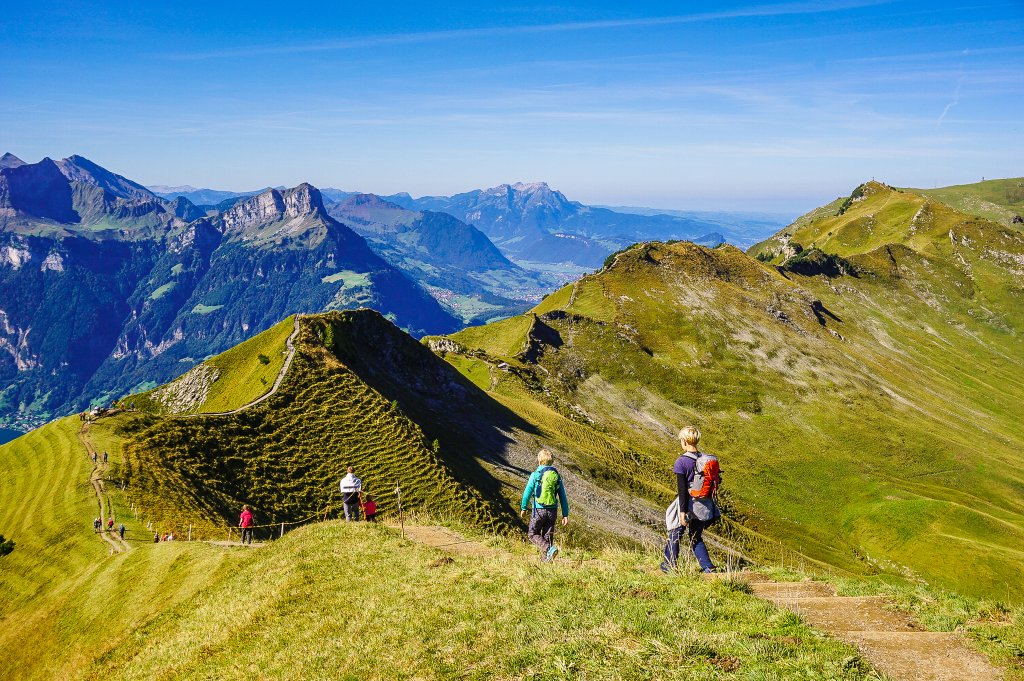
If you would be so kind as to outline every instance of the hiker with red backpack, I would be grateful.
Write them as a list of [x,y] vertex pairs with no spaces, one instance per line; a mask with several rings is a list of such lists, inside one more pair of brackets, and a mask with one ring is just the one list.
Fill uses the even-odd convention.
[[679,438],[684,453],[676,460],[673,470],[676,476],[677,496],[666,512],[666,521],[669,535],[660,569],[667,573],[677,566],[680,548],[680,541],[684,531],[702,572],[713,573],[716,569],[710,558],[702,537],[704,529],[718,520],[721,515],[717,502],[717,494],[721,479],[719,463],[715,456],[699,451],[697,447],[701,437],[700,431],[695,426],[687,426],[680,431]]
[[553,535],[556,524],[559,504],[561,508],[563,526],[567,525],[569,512],[567,498],[561,475],[552,465],[553,457],[548,450],[542,449],[538,454],[538,468],[531,474],[523,494],[520,517],[524,517],[532,498],[532,513],[528,528],[528,539],[542,551],[542,559],[546,562],[553,560],[559,550],[553,543]]

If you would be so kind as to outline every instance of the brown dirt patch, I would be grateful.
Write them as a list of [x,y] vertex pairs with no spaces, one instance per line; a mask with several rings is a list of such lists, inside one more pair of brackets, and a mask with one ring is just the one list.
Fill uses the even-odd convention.
[[499,555],[498,551],[479,542],[467,539],[461,535],[447,528],[436,526],[426,526],[406,525],[405,530],[406,538],[450,553],[480,557],[493,557]]

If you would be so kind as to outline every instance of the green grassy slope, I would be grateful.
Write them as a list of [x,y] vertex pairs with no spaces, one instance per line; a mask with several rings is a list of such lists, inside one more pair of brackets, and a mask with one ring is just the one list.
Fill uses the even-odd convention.
[[[404,411],[408,409],[421,416],[419,423],[437,422],[387,382],[373,378],[377,365],[386,366],[385,349],[397,355],[396,363],[412,368],[405,385],[422,385],[440,396],[462,377],[374,311],[365,310],[302,317],[295,359],[278,392],[267,400],[237,414],[221,416],[167,417],[145,413],[123,415],[121,433],[127,438],[125,475],[133,495],[147,512],[181,534],[191,523],[202,537],[221,536],[244,502],[253,505],[259,524],[292,522],[341,509],[337,483],[351,464],[385,513],[394,513],[397,503],[396,487],[400,485],[405,508],[419,508],[491,527],[512,522],[510,511],[489,474],[475,462],[474,452],[464,452],[447,445],[449,436],[429,434]],[[239,345],[235,358],[240,365],[248,364]],[[448,373],[439,377],[431,373],[439,369]],[[401,359],[411,349],[414,358]]]
[[977,183],[932,189],[910,189],[906,190],[943,202],[962,212],[991,220],[1004,225],[1012,224],[1013,216],[1024,215],[1024,178],[1008,178],[1004,179],[990,180]]
[[[851,648],[809,630],[794,617],[725,584],[651,575],[648,557],[613,551],[587,563],[566,562],[540,570],[530,549],[514,541],[480,537],[494,547],[494,557],[455,557],[400,539],[396,530],[378,526],[331,523],[300,529],[268,547],[251,551],[182,541],[155,545],[141,538],[128,553],[112,555],[90,529],[96,501],[87,480],[92,465],[76,435],[81,423],[73,418],[49,425],[0,448],[0,498],[21,501],[0,506],[0,524],[18,543],[16,550],[1,560],[0,678],[337,678],[448,678],[457,673],[480,679],[507,676],[615,678],[710,678],[735,665],[757,678],[868,678],[868,669]],[[96,446],[110,450],[114,477],[122,461],[118,432],[128,415],[98,421],[88,432]],[[119,520],[129,518],[130,540],[146,532],[124,509],[124,495],[111,485]]]
[[[123,495],[111,490],[116,522],[128,525],[127,537],[134,550],[112,556],[108,545],[93,534],[92,521],[97,514],[97,500],[88,479],[93,465],[77,435],[82,423],[73,416],[38,429],[0,448],[0,526],[17,543],[14,551],[0,560],[0,649],[5,664],[0,665],[0,678],[74,678],[84,665],[120,643],[134,627],[192,596],[205,584],[228,573],[233,554],[204,545],[176,543],[154,545],[149,542],[150,532],[126,509]],[[116,437],[102,420],[89,433],[97,446],[111,453],[111,471],[116,471],[121,459]],[[106,486],[115,491],[112,480]]]
[[[678,450],[673,434],[685,423],[698,422],[706,434],[706,448],[723,456],[729,513],[739,524],[726,529],[749,542],[751,551],[771,551],[766,535],[811,557],[853,572],[886,572],[920,578],[967,593],[1024,598],[1024,588],[1017,577],[1024,544],[1024,424],[1018,408],[1024,398],[1022,293],[1024,234],[965,214],[944,205],[876,183],[864,186],[858,198],[813,213],[750,252],[781,264],[791,243],[845,258],[854,276],[826,276],[766,266],[730,247],[709,250],[689,244],[636,246],[619,255],[612,266],[553,295],[525,317],[452,335],[462,349],[446,353],[460,370],[480,377],[486,367],[498,379],[491,393],[519,415],[560,440],[578,468],[605,484],[666,504],[671,495],[669,467]],[[511,371],[493,371],[498,362],[509,363]]]
[[[154,390],[124,398],[118,403],[122,406],[132,406],[151,413],[198,413],[231,411],[249,403],[269,391],[281,369],[286,355],[286,342],[293,330],[294,316],[291,316],[261,333],[206,361],[175,381]],[[188,378],[199,375],[207,377],[191,399],[185,397],[186,388],[182,387]]]
[[300,530],[268,549],[256,552],[239,569],[240,578],[225,580],[143,628],[87,671],[86,679],[140,679],[158,676],[197,678],[382,678],[697,679],[724,678],[733,664],[743,678],[780,679],[867,679],[869,673],[852,648],[809,631],[798,618],[729,588],[728,583],[686,579],[667,580],[638,566],[631,555],[606,555],[593,564],[564,563],[540,568],[519,549],[493,557],[447,557],[442,552],[401,540],[395,530],[379,526],[328,524]]

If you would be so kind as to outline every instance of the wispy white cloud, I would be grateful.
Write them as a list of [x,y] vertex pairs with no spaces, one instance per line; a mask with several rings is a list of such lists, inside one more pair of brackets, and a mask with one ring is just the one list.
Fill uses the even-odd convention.
[[839,0],[834,2],[795,2],[743,8],[733,10],[669,16],[566,22],[513,26],[472,28],[375,35],[363,37],[282,45],[258,45],[199,52],[168,54],[171,59],[193,60],[349,50],[470,38],[483,38],[560,32],[652,27],[735,19],[828,13],[883,4],[887,4],[888,0]]
[[[952,99],[945,107],[936,122],[936,128],[940,127],[951,109],[959,103],[961,90],[965,80],[964,64],[961,61],[959,75]],[[967,52],[965,49],[965,56]]]

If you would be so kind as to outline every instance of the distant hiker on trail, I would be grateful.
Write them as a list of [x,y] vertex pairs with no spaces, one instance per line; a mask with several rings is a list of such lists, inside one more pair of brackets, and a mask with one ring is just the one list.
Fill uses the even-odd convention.
[[94,530],[95,532],[99,532],[101,528],[102,524],[101,518],[97,517],[96,519],[95,517],[93,524]]
[[239,525],[241,529],[241,543],[252,543],[253,533],[253,514],[248,504],[243,506],[240,516]]
[[158,533],[154,533],[154,537],[153,539],[154,543],[159,543],[160,541],[160,537]]
[[97,454],[98,453],[94,452],[92,454],[92,460],[94,464],[97,463]]
[[114,524],[115,522],[113,517],[112,516],[108,518],[107,527],[107,531],[113,531]]
[[123,542],[125,536],[126,528],[126,527],[122,522],[119,526],[119,532],[120,538]]
[[365,520],[369,522],[375,522],[377,511],[377,504],[370,495],[367,495],[364,507]]
[[537,456],[538,467],[531,475],[524,491],[521,503],[521,517],[524,516],[532,498],[532,513],[528,528],[528,537],[541,551],[544,562],[553,560],[559,550],[553,543],[553,537],[559,505],[561,506],[563,526],[567,525],[569,512],[567,497],[562,479],[558,471],[552,466],[553,456],[547,449],[541,449]]
[[103,463],[106,464],[107,464],[108,460],[108,452],[104,451],[103,456]]
[[702,537],[704,529],[719,519],[721,515],[716,500],[721,477],[717,457],[699,451],[697,445],[701,437],[700,431],[695,426],[687,426],[680,431],[679,437],[684,453],[676,460],[673,470],[676,476],[678,497],[668,509],[666,519],[669,535],[660,569],[667,573],[677,566],[680,548],[680,539],[685,531],[692,550],[703,572],[712,574],[716,569],[710,558]]
[[362,497],[362,484],[360,479],[354,475],[354,469],[350,465],[347,469],[347,474],[340,480],[340,489],[342,496],[344,515],[346,521],[360,521],[360,508]]

